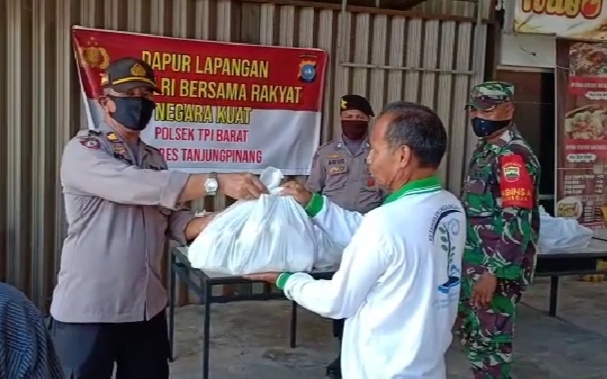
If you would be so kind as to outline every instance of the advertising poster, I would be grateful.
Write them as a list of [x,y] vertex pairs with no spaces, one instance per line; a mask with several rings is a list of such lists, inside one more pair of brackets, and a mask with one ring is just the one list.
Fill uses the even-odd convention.
[[603,210],[607,203],[607,191],[605,191],[605,177],[607,173],[607,43],[566,41],[560,39],[557,43],[557,150],[557,199],[556,210],[557,216],[576,218],[582,225],[595,229],[605,229]]
[[507,8],[511,3],[514,8],[514,31],[519,33],[548,34],[564,38],[591,40],[607,40],[607,5],[604,0],[512,0],[505,2]]
[[279,168],[287,175],[308,175],[320,137],[321,114],[327,56],[323,50],[248,45],[161,37],[139,34],[74,27],[72,33],[75,54],[78,62],[82,93],[88,110],[89,128],[95,128],[101,118],[101,109],[97,100],[101,92],[101,75],[112,60],[127,57],[142,59],[149,63],[155,71],[157,85],[163,93],[155,95],[156,108],[151,122],[141,135],[142,140],[161,151],[171,169],[193,172],[246,172],[258,173],[269,165]]

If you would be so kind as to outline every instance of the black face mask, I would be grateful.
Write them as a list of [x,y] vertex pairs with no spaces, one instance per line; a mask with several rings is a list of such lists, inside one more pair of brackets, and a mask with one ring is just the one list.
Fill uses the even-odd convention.
[[112,118],[127,128],[136,131],[141,131],[147,126],[151,119],[155,107],[155,103],[148,99],[140,97],[126,97],[108,96],[116,105],[116,111],[110,114]]
[[503,129],[509,126],[512,120],[501,120],[499,121],[487,120],[476,117],[471,120],[473,130],[477,137],[481,138],[485,138],[492,135],[498,131]]

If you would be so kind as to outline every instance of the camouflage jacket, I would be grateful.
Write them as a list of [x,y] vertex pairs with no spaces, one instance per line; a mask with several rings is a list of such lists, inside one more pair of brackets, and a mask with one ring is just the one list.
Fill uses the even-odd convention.
[[479,141],[471,159],[464,185],[462,199],[467,215],[467,239],[463,262],[464,274],[474,277],[487,271],[504,280],[520,281],[523,290],[532,281],[539,233],[539,190],[540,165],[537,158],[515,127],[505,132],[496,142]]

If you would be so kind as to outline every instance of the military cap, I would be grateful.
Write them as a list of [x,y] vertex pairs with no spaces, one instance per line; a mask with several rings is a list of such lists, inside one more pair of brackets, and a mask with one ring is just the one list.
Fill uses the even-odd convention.
[[341,97],[340,104],[340,111],[352,110],[356,110],[360,111],[369,116],[374,117],[375,115],[370,104],[367,99],[359,95],[349,94],[351,95],[346,95]]
[[474,86],[470,94],[470,101],[465,108],[471,108],[485,110],[489,109],[497,105],[507,102],[512,101],[514,93],[514,85],[506,82],[492,81],[488,81]]
[[118,92],[126,92],[134,88],[143,86],[152,89],[154,92],[161,93],[156,84],[154,72],[150,65],[144,61],[139,59],[127,57],[116,60],[110,63],[102,76],[101,85],[105,88],[111,88]]

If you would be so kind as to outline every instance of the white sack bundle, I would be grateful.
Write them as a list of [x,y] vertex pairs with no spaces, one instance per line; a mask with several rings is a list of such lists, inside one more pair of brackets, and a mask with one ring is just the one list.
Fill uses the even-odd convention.
[[262,173],[260,178],[271,194],[261,196],[258,200],[246,201],[238,201],[213,219],[207,227],[194,241],[188,249],[188,256],[192,267],[203,270],[234,275],[241,275],[264,272],[291,272],[310,271],[314,265],[317,250],[316,231],[311,220],[300,205],[292,197],[279,195],[281,190],[280,185],[283,176],[279,169],[268,167]]

